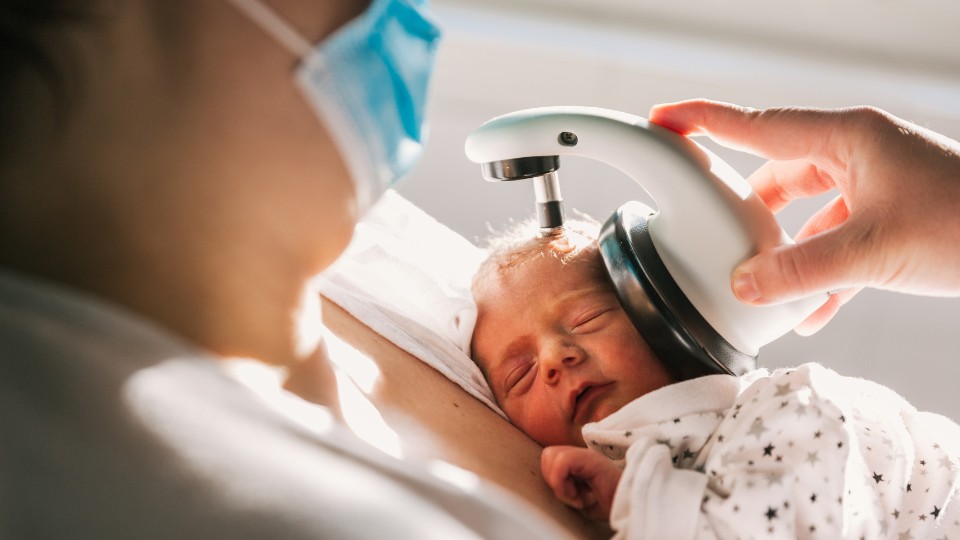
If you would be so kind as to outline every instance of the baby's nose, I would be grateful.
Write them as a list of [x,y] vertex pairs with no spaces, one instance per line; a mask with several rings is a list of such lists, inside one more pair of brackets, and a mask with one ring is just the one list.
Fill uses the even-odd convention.
[[578,347],[563,342],[554,344],[542,354],[541,361],[542,374],[545,381],[549,384],[553,385],[559,382],[563,371],[577,365],[583,360],[584,356],[583,352]]

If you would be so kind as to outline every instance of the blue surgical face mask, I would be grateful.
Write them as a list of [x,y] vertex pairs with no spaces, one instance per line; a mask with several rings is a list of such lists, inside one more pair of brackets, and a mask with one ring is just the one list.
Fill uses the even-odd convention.
[[374,0],[364,12],[317,45],[308,42],[284,20],[258,0],[229,0],[237,7],[301,60],[296,73],[296,81],[332,136],[346,162],[356,186],[357,200],[361,215],[393,184],[408,173],[420,159],[426,139],[425,110],[428,86],[440,33],[427,9],[426,0]]

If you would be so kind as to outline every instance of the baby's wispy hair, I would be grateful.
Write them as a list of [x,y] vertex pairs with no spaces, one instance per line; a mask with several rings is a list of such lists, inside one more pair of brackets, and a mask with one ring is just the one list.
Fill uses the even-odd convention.
[[593,261],[599,258],[590,255],[598,255],[597,241],[601,224],[588,215],[576,212],[575,217],[565,220],[562,228],[549,236],[541,236],[539,223],[534,217],[509,223],[502,231],[493,231],[481,246],[489,254],[478,270],[474,282],[492,272],[499,274],[507,270],[516,268],[541,257],[554,257],[565,264],[583,259]]

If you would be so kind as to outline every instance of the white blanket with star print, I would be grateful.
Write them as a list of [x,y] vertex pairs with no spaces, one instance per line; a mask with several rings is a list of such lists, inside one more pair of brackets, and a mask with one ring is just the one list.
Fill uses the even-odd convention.
[[870,381],[842,376],[814,363],[773,372],[758,370],[740,378],[718,375],[677,383],[641,397],[602,421],[584,426],[583,434],[589,446],[624,465],[624,473],[616,493],[610,521],[619,538],[831,538],[960,539],[960,426],[939,415],[919,412],[894,392]]

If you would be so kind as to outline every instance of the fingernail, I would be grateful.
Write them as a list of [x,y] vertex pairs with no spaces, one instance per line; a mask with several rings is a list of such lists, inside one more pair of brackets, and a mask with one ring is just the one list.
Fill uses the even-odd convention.
[[736,296],[742,301],[751,303],[755,303],[761,299],[761,295],[758,288],[754,274],[750,272],[740,272],[735,275],[733,282],[733,289]]

